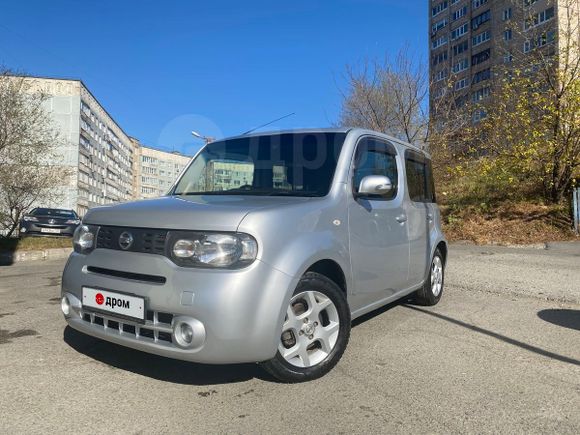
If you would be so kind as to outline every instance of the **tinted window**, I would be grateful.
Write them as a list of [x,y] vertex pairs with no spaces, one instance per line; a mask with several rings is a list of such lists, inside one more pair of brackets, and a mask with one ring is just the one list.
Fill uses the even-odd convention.
[[224,194],[229,195],[278,195],[301,196],[323,196],[328,193],[334,174],[337,162],[346,134],[342,133],[298,133],[294,134],[280,134],[246,137],[210,143],[193,161],[177,185],[173,194],[178,195]]
[[389,177],[393,185],[393,190],[386,195],[377,195],[376,198],[387,199],[391,199],[396,197],[397,192],[398,174],[396,162],[396,152],[394,148],[391,144],[368,138],[360,141],[357,148],[353,181],[354,192],[358,192],[361,180],[366,176],[373,175],[380,175]]
[[411,151],[407,151],[405,160],[406,174],[410,200],[417,202],[436,202],[433,176],[432,171],[431,162],[422,155]]
[[67,218],[76,218],[78,217],[74,211],[70,210],[55,209],[41,208],[37,208],[31,211],[30,215],[41,216],[51,216]]

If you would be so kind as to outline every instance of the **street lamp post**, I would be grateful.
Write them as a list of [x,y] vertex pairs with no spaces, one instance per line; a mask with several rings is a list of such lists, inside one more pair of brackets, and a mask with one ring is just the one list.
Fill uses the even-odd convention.
[[207,136],[204,136],[199,133],[195,131],[191,131],[192,136],[193,136],[196,138],[203,140],[206,145],[209,143],[214,141],[215,139],[215,138]]

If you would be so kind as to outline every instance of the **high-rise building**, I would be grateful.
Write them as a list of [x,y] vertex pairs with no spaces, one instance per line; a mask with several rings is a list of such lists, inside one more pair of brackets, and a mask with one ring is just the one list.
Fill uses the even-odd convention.
[[58,204],[35,204],[39,206],[48,206],[76,210],[82,217],[90,207],[109,203],[129,200],[133,198],[133,161],[134,145],[127,135],[91,93],[81,80],[28,77],[31,82],[31,91],[42,90],[47,96],[45,106],[60,134],[63,144],[56,149],[59,157],[55,164],[69,167],[71,176],[59,187],[61,199]]
[[[488,98],[493,91],[493,78],[502,71],[509,71],[517,66],[531,62],[534,51],[539,50],[549,56],[556,55],[566,37],[565,22],[572,15],[574,20],[578,21],[579,0],[428,0],[429,5],[430,97],[431,117],[436,121],[438,104],[444,97],[458,107],[469,101],[478,103]],[[473,121],[486,114],[478,112],[473,114]]]
[[141,145],[137,139],[131,138],[135,147],[134,162],[134,171],[133,194],[135,198],[149,198],[161,196],[165,194],[188,164],[191,158],[178,152],[170,152]]

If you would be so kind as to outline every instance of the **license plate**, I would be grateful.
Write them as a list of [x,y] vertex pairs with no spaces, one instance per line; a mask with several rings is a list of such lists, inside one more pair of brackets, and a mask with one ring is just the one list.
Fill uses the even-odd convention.
[[84,287],[82,291],[83,306],[109,313],[144,321],[145,317],[145,302],[144,298],[103,290]]
[[51,233],[58,234],[62,231],[60,229],[46,228],[41,228],[41,233]]

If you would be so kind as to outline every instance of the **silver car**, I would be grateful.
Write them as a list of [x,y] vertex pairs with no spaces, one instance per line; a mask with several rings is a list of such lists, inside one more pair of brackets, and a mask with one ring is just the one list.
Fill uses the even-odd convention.
[[412,293],[418,304],[434,305],[442,298],[447,245],[441,230],[429,156],[425,152],[386,135],[361,129],[320,129],[246,135],[209,143],[196,155],[165,197],[91,209],[74,235],[74,248],[63,274],[61,308],[69,325],[80,332],[128,347],[176,359],[212,364],[258,362],[277,379],[288,382],[307,381],[324,375],[338,363],[349,341],[351,320]]

